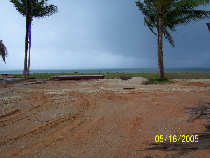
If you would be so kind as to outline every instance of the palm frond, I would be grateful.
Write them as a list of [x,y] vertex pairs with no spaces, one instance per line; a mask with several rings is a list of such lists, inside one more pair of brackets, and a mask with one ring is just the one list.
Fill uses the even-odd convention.
[[210,11],[198,10],[184,10],[179,13],[177,12],[175,13],[170,13],[173,15],[170,15],[176,17],[172,19],[170,20],[169,20],[171,24],[178,25],[184,24],[188,24],[194,21],[197,21],[201,19],[209,18],[210,16]]
[[25,16],[26,14],[26,0],[10,0],[11,4],[12,2],[15,8],[21,15]]
[[[48,0],[39,0],[41,1],[34,0],[30,0],[30,15],[32,18],[35,17],[44,17],[52,15],[58,11],[57,6],[53,5],[48,5]],[[14,6],[18,12],[24,16],[26,16],[26,0],[10,0],[14,5]]]
[[166,40],[168,40],[172,47],[175,47],[175,43],[170,33],[169,34],[169,30],[168,32],[166,28],[164,28],[163,31],[164,36]]
[[0,55],[2,58],[4,62],[5,62],[5,61],[7,54],[7,49],[5,45],[4,45],[2,40],[0,40]]
[[156,17],[157,19],[156,11],[152,10],[151,6],[152,0],[143,1],[146,3],[144,4],[140,1],[136,2],[136,4],[139,8],[139,10],[143,13],[145,17],[144,18],[144,23],[154,35],[158,35],[157,34],[154,30],[154,28],[158,27],[157,26],[157,24]]
[[207,26],[210,32],[210,23],[207,23]]
[[147,24],[147,26],[152,33],[156,36],[157,34],[154,30],[154,28],[155,24],[150,22],[152,21],[150,20],[145,17],[144,20],[146,26]]

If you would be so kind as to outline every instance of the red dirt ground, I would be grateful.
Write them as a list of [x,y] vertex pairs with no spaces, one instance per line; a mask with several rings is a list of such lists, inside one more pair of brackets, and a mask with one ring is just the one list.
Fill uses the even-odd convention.
[[[197,120],[189,122],[190,115],[186,113],[186,108],[195,107],[206,102],[210,102],[210,80],[192,82],[182,81],[177,81],[173,84],[155,85],[143,85],[139,83],[142,78],[136,78],[129,81],[116,80],[66,81],[48,81],[42,84],[24,85],[21,83],[9,85],[5,88],[0,88],[0,158],[146,158],[150,156],[154,158],[172,158],[180,151],[143,150],[155,142],[155,135],[160,134],[166,135],[173,134],[191,134],[201,132],[205,130],[203,125],[207,120]],[[195,158],[209,158],[210,153],[209,149],[191,151],[176,157]],[[135,88],[130,90],[122,89],[129,87]]]

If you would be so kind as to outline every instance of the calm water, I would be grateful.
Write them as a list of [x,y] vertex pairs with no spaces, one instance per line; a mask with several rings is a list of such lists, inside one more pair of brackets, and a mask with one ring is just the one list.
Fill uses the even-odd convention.
[[[148,73],[157,72],[157,69],[153,68],[130,68],[120,69],[116,69],[112,68],[114,69],[78,69],[70,70],[72,69],[66,70],[51,70],[53,69],[45,70],[32,70],[29,72],[34,73],[70,73],[74,72],[87,73],[107,73],[105,72],[114,73],[118,72],[120,73],[124,73],[122,72],[129,73],[141,73],[143,72]],[[210,74],[210,68],[169,68],[164,70],[167,72],[209,72]],[[22,73],[22,70],[17,70],[1,71],[0,69],[0,74],[18,74]]]

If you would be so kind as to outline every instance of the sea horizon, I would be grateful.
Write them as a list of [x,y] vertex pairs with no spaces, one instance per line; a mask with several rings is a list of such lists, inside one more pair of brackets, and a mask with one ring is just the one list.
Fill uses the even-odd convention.
[[[30,70],[30,73],[73,73],[75,72],[80,73],[151,73],[158,72],[158,69],[156,68],[97,68],[99,69],[96,68],[92,69],[34,69]],[[177,73],[180,72],[190,72],[188,73],[197,72],[210,73],[210,68],[202,68],[196,67],[198,68],[165,68],[165,72]],[[0,74],[19,74],[23,73],[23,70],[0,70]]]

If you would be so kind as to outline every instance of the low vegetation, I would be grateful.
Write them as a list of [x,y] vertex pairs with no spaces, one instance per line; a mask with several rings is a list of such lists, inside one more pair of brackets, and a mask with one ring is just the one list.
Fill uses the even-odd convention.
[[[74,73],[34,73],[30,74],[30,78],[50,78],[51,76],[60,75],[85,75],[89,74],[90,75],[104,75],[106,79],[111,79],[116,78],[120,79],[124,78],[128,78],[128,79],[132,77],[144,77],[151,80],[149,81],[152,82],[160,82],[162,83],[166,81],[164,80],[160,81],[160,80],[158,81],[159,76],[158,73],[82,73],[76,72]],[[170,80],[171,79],[210,79],[210,73],[166,73],[166,78]],[[15,74],[16,77],[23,77],[23,75],[21,74]]]
[[146,85],[151,84],[164,84],[173,83],[175,82],[166,78],[164,79],[154,78],[150,78],[152,79],[149,79],[146,81],[142,83]]

